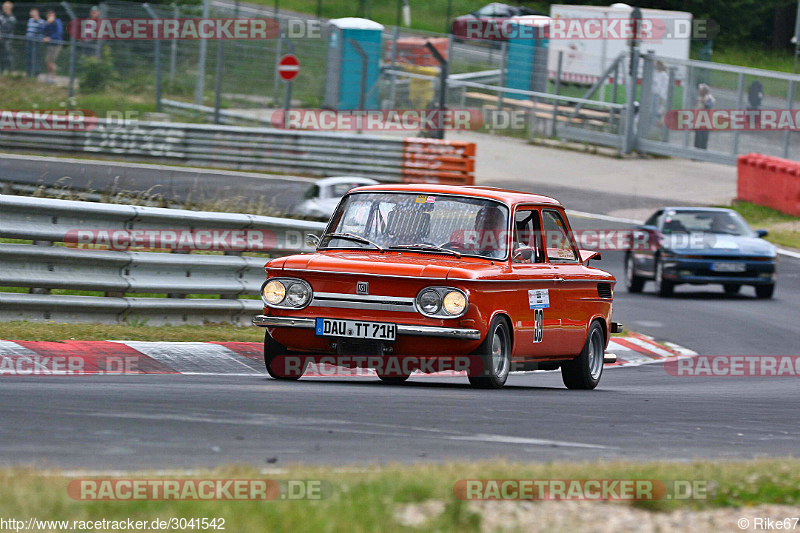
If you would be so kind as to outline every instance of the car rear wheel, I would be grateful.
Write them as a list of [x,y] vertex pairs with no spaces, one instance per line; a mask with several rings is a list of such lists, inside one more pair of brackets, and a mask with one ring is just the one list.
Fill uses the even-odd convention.
[[635,264],[633,254],[628,254],[626,259],[625,272],[626,289],[631,293],[640,293],[644,287],[645,279],[635,274]]
[[485,339],[473,354],[480,357],[483,368],[481,375],[477,376],[469,375],[469,381],[474,388],[492,389],[501,388],[507,380],[511,365],[511,337],[508,322],[502,317],[498,316],[492,320]]
[[656,271],[655,282],[657,294],[662,297],[673,296],[675,284],[669,281],[663,280],[663,265],[660,259],[657,259],[656,266]]
[[723,285],[724,291],[725,293],[731,295],[737,294],[740,292],[741,286],[740,284],[725,284]]
[[755,286],[755,290],[757,298],[767,299],[772,298],[773,294],[774,294],[775,284],[770,284],[766,285],[759,285]]
[[303,374],[307,365],[303,364],[303,369],[296,375],[289,376],[283,375],[286,372],[277,372],[274,367],[275,359],[280,356],[284,356],[289,353],[286,347],[277,342],[265,330],[264,351],[264,357],[266,369],[268,373],[272,378],[282,380],[298,380]]
[[579,357],[561,365],[562,381],[568,389],[594,389],[598,384],[602,375],[603,369],[605,338],[602,327],[598,321],[593,321],[589,329],[584,347]]

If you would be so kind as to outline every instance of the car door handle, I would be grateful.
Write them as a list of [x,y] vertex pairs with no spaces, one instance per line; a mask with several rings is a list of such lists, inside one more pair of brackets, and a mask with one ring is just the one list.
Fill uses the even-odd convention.
[[559,276],[555,276],[553,279],[556,283],[560,283],[564,281],[564,278],[563,278]]

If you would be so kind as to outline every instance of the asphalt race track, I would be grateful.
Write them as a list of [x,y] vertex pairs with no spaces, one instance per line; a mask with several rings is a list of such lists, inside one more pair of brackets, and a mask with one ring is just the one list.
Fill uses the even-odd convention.
[[[370,378],[311,379],[289,384],[258,376],[147,375],[60,377],[0,377],[0,401],[5,415],[0,422],[0,462],[48,464],[73,468],[120,469],[151,467],[185,467],[242,462],[272,468],[294,463],[361,464],[365,462],[471,460],[499,457],[523,461],[547,461],[561,459],[673,459],[781,456],[799,452],[800,428],[794,418],[800,407],[795,378],[713,377],[673,378],[658,364],[607,369],[596,391],[567,391],[557,373],[511,375],[508,386],[498,391],[470,390],[465,378],[413,378],[404,386],[390,386]],[[674,298],[660,300],[651,292],[630,296],[620,285],[615,292],[614,316],[635,330],[691,348],[703,354],[795,354],[798,285],[797,260],[782,257],[777,295],[772,301],[757,300],[744,289],[741,296],[729,297],[716,288],[679,288]],[[606,253],[602,265],[621,277],[623,256],[618,252]],[[609,223],[573,217],[574,225],[606,228]]]
[[[390,386],[373,379],[314,379],[285,384],[259,375],[235,376],[149,375],[58,377],[0,377],[0,401],[4,415],[0,422],[0,463],[28,463],[90,469],[117,469],[247,463],[271,469],[293,463],[351,464],[503,458],[524,461],[546,461],[562,459],[674,459],[779,456],[800,453],[800,427],[795,419],[800,407],[796,378],[741,377],[683,378],[669,376],[659,363],[607,369],[597,391],[567,391],[558,373],[512,375],[506,388],[498,391],[472,390],[464,378],[413,378],[403,386]],[[673,298],[659,299],[648,284],[642,294],[628,294],[620,282],[615,290],[614,317],[633,330],[676,343],[706,355],[797,355],[800,280],[800,260],[781,256],[775,299],[758,301],[746,286],[738,296],[726,296],[720,287],[679,287]],[[600,265],[622,280],[622,252],[604,252]],[[574,228],[615,229],[628,225],[572,216]],[[563,202],[572,209],[591,210],[584,193],[584,206],[570,200],[578,191],[564,191]],[[622,197],[614,199],[621,206],[636,200]]]

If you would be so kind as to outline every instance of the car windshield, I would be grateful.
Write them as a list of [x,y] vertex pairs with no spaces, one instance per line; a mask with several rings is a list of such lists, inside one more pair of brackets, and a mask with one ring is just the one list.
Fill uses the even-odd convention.
[[333,217],[328,232],[321,240],[320,248],[357,248],[408,249],[428,253],[448,253],[479,256],[494,259],[506,259],[508,251],[508,208],[501,203],[486,199],[429,194],[388,192],[353,193],[346,197]]
[[669,210],[664,213],[663,234],[686,233],[706,233],[742,236],[751,236],[752,232],[746,223],[737,213],[728,211],[709,211],[689,210],[685,211]]

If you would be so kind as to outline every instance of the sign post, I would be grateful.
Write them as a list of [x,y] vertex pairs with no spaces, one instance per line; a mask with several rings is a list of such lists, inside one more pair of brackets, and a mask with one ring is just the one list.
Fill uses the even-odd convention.
[[278,74],[284,81],[286,85],[285,92],[283,110],[284,108],[284,127],[288,128],[289,111],[291,103],[292,81],[298,74],[300,69],[300,64],[298,59],[293,53],[282,56],[278,64]]

